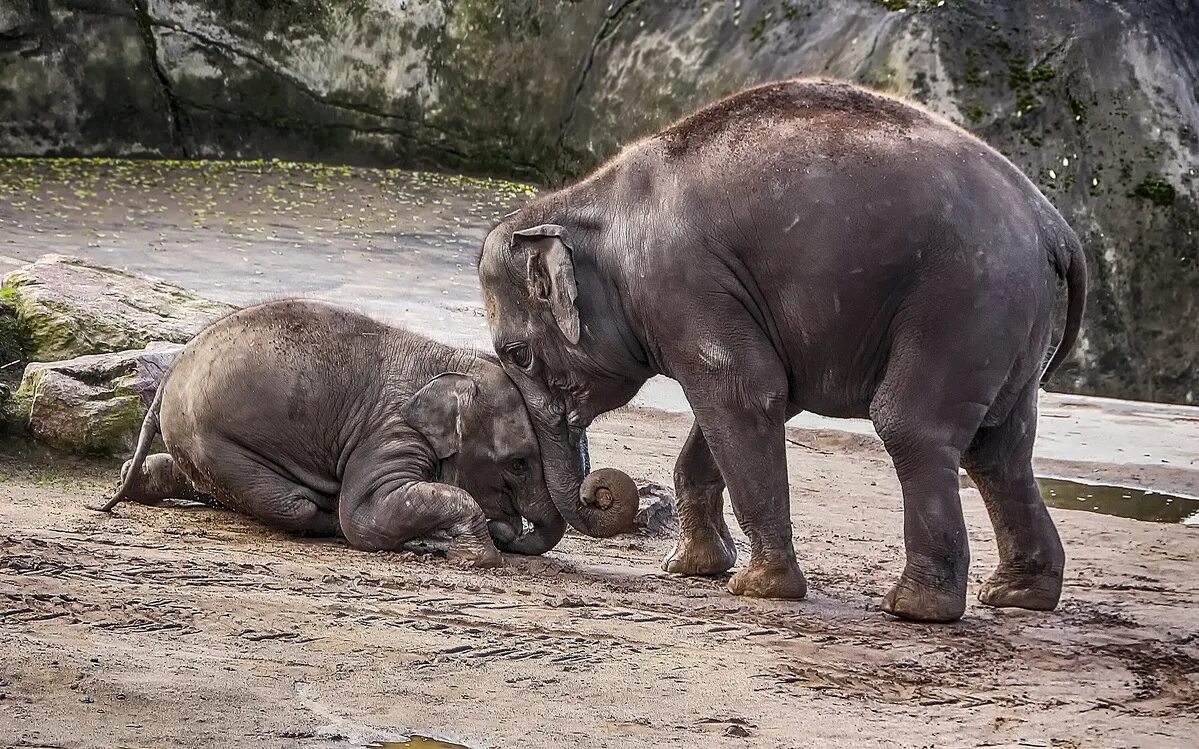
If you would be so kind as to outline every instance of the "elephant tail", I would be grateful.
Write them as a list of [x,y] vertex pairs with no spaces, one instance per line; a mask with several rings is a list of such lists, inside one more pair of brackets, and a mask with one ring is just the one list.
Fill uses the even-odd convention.
[[127,497],[141,471],[154,439],[160,432],[160,412],[165,386],[159,386],[149,407],[141,428],[133,457],[117,491],[108,502],[101,507],[91,508],[101,512],[111,512],[113,508]]
[[1065,328],[1061,339],[1041,377],[1042,387],[1068,355],[1076,342],[1081,326],[1085,309],[1087,290],[1087,265],[1084,252],[1077,236],[1070,232],[1065,243],[1069,253],[1055,253],[1055,268],[1059,276],[1066,281],[1068,299]]

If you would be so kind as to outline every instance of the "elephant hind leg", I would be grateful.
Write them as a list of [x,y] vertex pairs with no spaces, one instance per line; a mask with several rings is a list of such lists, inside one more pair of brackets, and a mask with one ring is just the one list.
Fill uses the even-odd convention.
[[870,415],[896,470],[903,496],[906,561],[902,576],[884,598],[882,610],[908,620],[942,622],[958,620],[965,611],[969,557],[968,539],[960,500],[958,473],[963,451],[969,446],[1001,384],[982,377],[965,377],[960,373],[974,370],[965,362],[938,354],[936,347],[899,346],[871,403]]
[[1038,382],[1034,379],[1024,389],[1004,421],[995,426],[981,428],[963,457],[963,466],[979,489],[994,528],[1000,557],[999,567],[979,592],[979,600],[986,605],[1041,610],[1054,610],[1060,597],[1065,561],[1062,543],[1037,486],[1031,461],[1036,430]]
[[205,469],[201,469],[207,480],[202,483],[211,487],[213,494],[221,504],[253,517],[273,528],[287,532],[315,536],[338,536],[340,529],[335,500],[323,496],[285,476],[239,448],[222,450],[222,456],[204,460]]
[[[153,506],[161,504],[165,500],[173,499],[215,504],[215,499],[210,495],[197,489],[186,475],[180,469],[171,455],[167,453],[158,453],[147,456],[140,466],[140,473],[136,476],[124,498],[139,503]],[[120,481],[124,483],[128,474],[133,468],[134,460],[125,462],[121,472]]]

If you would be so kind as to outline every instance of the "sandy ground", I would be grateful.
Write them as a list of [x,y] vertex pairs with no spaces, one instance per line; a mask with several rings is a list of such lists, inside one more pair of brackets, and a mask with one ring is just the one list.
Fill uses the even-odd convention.
[[[972,603],[963,621],[945,627],[890,621],[876,606],[903,566],[901,498],[886,455],[870,434],[794,429],[789,448],[796,542],[811,588],[803,603],[753,601],[728,596],[721,580],[673,578],[658,569],[672,541],[630,535],[604,541],[572,535],[542,558],[508,557],[508,568],[489,572],[453,568],[436,555],[362,553],[338,543],[282,537],[224,511],[127,507],[108,518],[82,508],[111,490],[118,465],[72,461],[9,444],[0,458],[0,746],[117,747],[179,746],[346,747],[398,739],[411,731],[448,737],[475,747],[707,746],[754,747],[965,746],[1193,747],[1199,720],[1199,529],[1054,509],[1069,557],[1064,602],[1053,613],[1001,612]],[[342,301],[461,343],[483,335],[469,266],[488,221],[521,196],[510,186],[390,173],[279,166],[142,166],[0,161],[0,270],[55,250],[145,270],[239,304],[295,292]],[[1043,473],[1199,494],[1196,410],[1049,395],[1045,398],[1038,466]],[[682,415],[633,408],[604,418],[590,430],[595,463],[622,468],[639,480],[666,483],[690,421]],[[962,491],[973,554],[971,596],[996,563],[993,535],[977,492]]]
[[[413,731],[455,738],[473,747],[676,746],[1190,746],[1199,725],[1199,535],[1186,526],[1145,523],[1078,511],[1054,511],[1070,557],[1063,603],[1054,613],[1002,612],[972,603],[963,621],[946,627],[893,622],[876,610],[880,597],[902,568],[901,499],[886,457],[874,440],[844,434],[793,430],[789,458],[797,545],[811,583],[810,598],[802,604],[745,600],[724,593],[721,580],[673,578],[657,569],[671,541],[629,535],[603,541],[572,535],[543,558],[508,557],[509,567],[496,571],[457,570],[435,555],[361,553],[336,542],[301,540],[271,533],[228,512],[127,507],[109,519],[81,507],[107,490],[116,469],[10,457],[0,467],[0,618],[0,746],[357,746]],[[618,466],[641,480],[666,481],[689,422],[682,416],[633,409],[607,418],[591,430],[597,464]],[[977,492],[964,490],[973,556],[971,595],[996,563],[993,535]]]

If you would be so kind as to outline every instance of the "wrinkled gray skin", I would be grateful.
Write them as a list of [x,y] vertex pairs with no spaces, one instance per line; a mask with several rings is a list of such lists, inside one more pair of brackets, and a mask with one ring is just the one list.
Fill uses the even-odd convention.
[[[569,523],[586,533],[598,512],[578,499],[581,471],[573,446],[595,416],[625,404],[648,378],[660,372],[679,381],[695,413],[695,423],[674,468],[682,535],[664,567],[675,574],[706,575],[730,570],[737,556],[721,510],[726,486],[738,521],[751,541],[751,559],[728,583],[733,594],[799,599],[807,590],[793,550],[783,423],[798,412],[871,419],[893,460],[904,495],[906,567],[883,603],[884,611],[913,620],[954,621],[964,612],[969,552],[958,492],[958,465],[964,466],[980,488],[997,534],[1001,562],[979,595],[985,604],[1052,610],[1060,595],[1065,553],[1033,479],[1031,460],[1039,379],[1060,363],[1076,338],[1085,299],[1085,264],[1077,238],[1056,210],[1008,160],[949,122],[896,100],[836,82],[788,81],[752,89],[728,98],[631,147],[591,176],[507,216],[487,237],[479,268],[494,345],[534,419],[551,494]],[[1069,284],[1066,335],[1047,369],[1059,279]]]
[[[309,301],[279,301],[241,310],[211,325],[184,348],[157,394],[146,421],[135,458],[127,464],[122,487],[104,510],[124,499],[149,502],[168,497],[203,499],[205,495],[281,530],[317,535],[343,534],[355,548],[383,551],[438,533],[449,533],[451,560],[489,567],[503,563],[491,536],[506,551],[537,555],[555,546],[566,528],[547,492],[535,437],[520,394],[497,363],[472,352],[452,348],[332,305]],[[169,454],[145,455],[159,428]],[[534,527],[521,536],[522,516]]]

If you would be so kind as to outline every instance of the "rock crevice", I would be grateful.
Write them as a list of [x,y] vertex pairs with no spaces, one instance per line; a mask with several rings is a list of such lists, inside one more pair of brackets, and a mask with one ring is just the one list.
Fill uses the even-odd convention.
[[569,100],[568,107],[562,118],[558,140],[559,145],[565,140],[568,129],[573,118],[595,61],[599,47],[615,33],[627,11],[641,0],[620,0],[613,4],[596,33],[584,59],[577,83]]
[[183,114],[180,103],[173,90],[170,78],[160,59],[157,41],[151,19],[144,0],[129,0],[138,23],[146,54],[153,75],[160,85],[167,109],[172,141],[184,158],[190,158],[191,154],[186,137],[183,131]]
[[145,44],[146,58],[150,63],[150,71],[162,87],[162,95],[167,107],[167,113],[170,130],[171,140],[184,158],[192,158],[187,145],[187,138],[183,131],[183,112],[174,91],[170,88],[170,77],[164,69],[158,55],[158,45],[149,11],[146,10],[145,0],[129,0],[129,4],[133,9],[133,14],[138,20],[138,27],[141,33],[141,41]]

